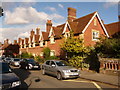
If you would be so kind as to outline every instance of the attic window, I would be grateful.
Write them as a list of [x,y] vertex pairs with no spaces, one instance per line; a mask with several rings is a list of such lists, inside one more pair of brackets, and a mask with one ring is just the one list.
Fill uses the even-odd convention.
[[99,31],[93,30],[92,31],[92,40],[98,40],[99,36]]
[[54,37],[52,35],[50,38],[50,43],[53,44],[55,43]]
[[97,19],[94,19],[94,26],[97,26]]

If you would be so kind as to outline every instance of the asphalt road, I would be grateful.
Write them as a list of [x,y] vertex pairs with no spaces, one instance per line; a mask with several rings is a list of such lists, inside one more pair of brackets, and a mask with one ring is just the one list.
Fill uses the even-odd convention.
[[11,68],[13,68],[13,72],[17,73],[16,74],[20,79],[22,83],[21,86],[21,88],[27,88],[25,89],[36,88],[64,88],[75,89],[73,90],[78,89],[83,89],[87,88],[96,89],[102,90],[106,88],[117,89],[117,87],[110,85],[109,85],[102,83],[95,82],[87,80],[81,79],[82,78],[75,79],[59,80],[58,81],[55,77],[48,75],[42,75],[42,74],[41,70],[26,70],[13,67]]

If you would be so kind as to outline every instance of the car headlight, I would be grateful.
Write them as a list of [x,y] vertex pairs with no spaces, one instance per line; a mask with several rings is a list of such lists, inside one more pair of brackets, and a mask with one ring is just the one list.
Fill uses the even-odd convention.
[[2,90],[2,85],[0,85],[0,90]]
[[12,87],[15,87],[20,85],[22,83],[19,81],[14,82],[12,83]]
[[69,73],[71,71],[69,70],[63,70],[64,73]]

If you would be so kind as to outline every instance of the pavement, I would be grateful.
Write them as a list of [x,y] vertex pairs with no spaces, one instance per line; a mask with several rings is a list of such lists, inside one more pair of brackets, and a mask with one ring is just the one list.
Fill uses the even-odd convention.
[[88,71],[82,71],[81,69],[81,76],[80,77],[84,79],[93,81],[100,82],[112,85],[120,87],[120,76],[115,75],[117,76],[113,75],[111,75],[99,73]]

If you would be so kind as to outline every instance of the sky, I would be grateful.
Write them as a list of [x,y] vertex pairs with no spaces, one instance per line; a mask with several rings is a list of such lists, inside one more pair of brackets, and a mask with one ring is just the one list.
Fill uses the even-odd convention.
[[[107,24],[119,21],[118,20],[118,15],[119,11],[118,6],[118,2],[109,2],[106,0],[106,2],[61,2],[52,2],[44,2],[15,2],[15,0],[12,0],[12,2],[7,2],[7,0],[3,1],[5,2],[2,2],[2,7],[4,10],[4,16],[0,17],[0,38],[0,42],[2,42],[2,44],[5,39],[10,39],[10,42],[13,42],[13,40],[17,40],[19,37],[22,38],[29,37],[30,32],[33,28],[34,31],[37,27],[39,27],[41,31],[45,31],[46,26],[45,25],[47,20],[52,20],[53,26],[59,25],[66,22],[67,18],[67,8],[70,7],[75,8],[77,11],[77,18],[79,18],[86,15],[94,12],[97,11],[100,17],[104,22],[106,24]],[[31,0],[26,0],[29,1],[33,1]]]

